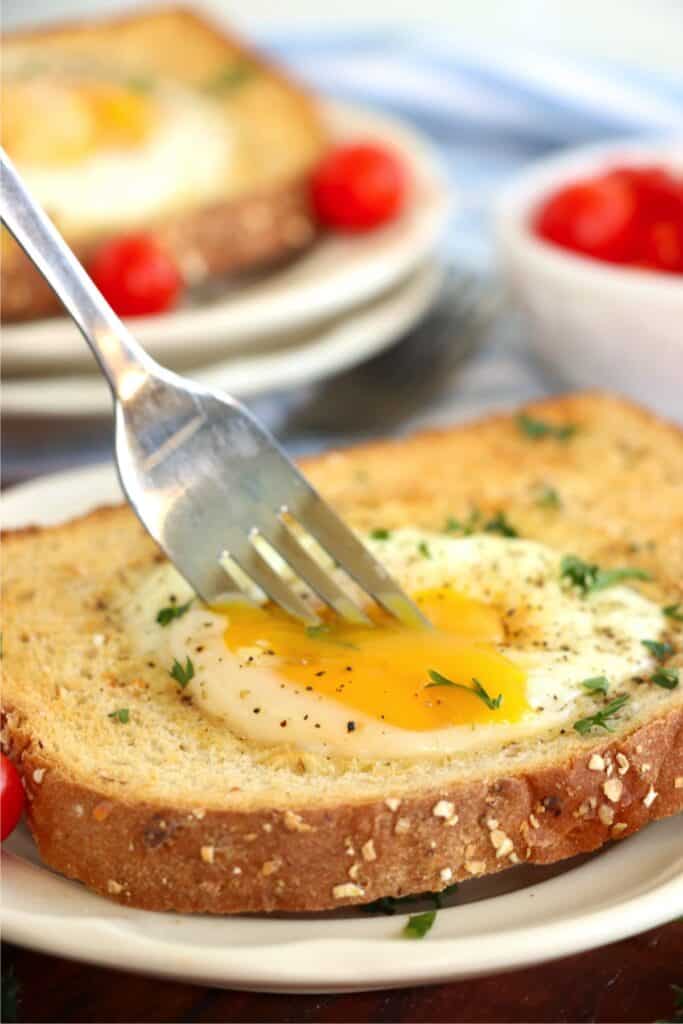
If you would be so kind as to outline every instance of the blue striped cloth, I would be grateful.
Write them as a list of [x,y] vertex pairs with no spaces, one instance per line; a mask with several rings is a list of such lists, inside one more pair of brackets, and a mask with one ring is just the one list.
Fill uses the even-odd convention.
[[589,62],[565,53],[522,51],[517,47],[463,45],[451,32],[436,37],[434,30],[349,27],[338,25],[334,28],[309,28],[261,34],[258,42],[314,89],[341,99],[371,104],[409,119],[426,133],[437,146],[461,200],[457,212],[459,232],[452,234],[451,249],[475,264],[489,260],[485,214],[493,190],[526,162],[562,147],[612,138],[658,133],[683,135],[683,68],[678,80],[610,62]]

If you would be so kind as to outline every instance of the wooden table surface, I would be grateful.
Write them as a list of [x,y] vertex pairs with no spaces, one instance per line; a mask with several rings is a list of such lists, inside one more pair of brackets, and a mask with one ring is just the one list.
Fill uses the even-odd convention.
[[683,985],[683,922],[678,921],[613,945],[537,967],[454,984],[344,995],[271,995],[214,989],[126,974],[46,956],[5,944],[3,948],[3,975],[12,968],[19,984],[18,1021],[29,1022],[281,1022],[470,1022],[646,1022],[683,1020],[671,985]]

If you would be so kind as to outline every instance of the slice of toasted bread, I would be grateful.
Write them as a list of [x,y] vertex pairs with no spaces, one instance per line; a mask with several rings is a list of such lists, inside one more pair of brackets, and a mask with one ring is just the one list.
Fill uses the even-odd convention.
[[[140,228],[155,236],[174,253],[189,283],[228,272],[247,270],[281,260],[309,245],[317,230],[308,199],[308,174],[327,144],[326,133],[312,98],[240,41],[189,10],[173,7],[107,20],[77,23],[9,34],[4,39],[3,75],[6,83],[31,81],[31,77],[81,73],[84,67],[91,76],[100,67],[104,80],[110,73],[139,93],[159,82],[182,88],[186,94],[210,95],[224,112],[234,145],[233,160],[224,195],[188,198],[179,206],[149,219],[139,216],[106,229],[70,231],[63,225],[67,240],[86,267],[92,251],[107,237]],[[60,307],[57,299],[17,246],[5,237],[2,269],[3,317],[7,320],[28,320],[55,312]],[[35,133],[44,132],[44,123],[36,114]],[[20,121],[21,141],[26,139],[26,124]],[[126,180],[119,181],[122,193],[127,189]],[[21,157],[15,157],[20,172],[23,168]],[[10,137],[5,146],[13,156]],[[52,117],[66,116],[56,109]]]
[[[46,864],[123,903],[145,908],[211,912],[320,909],[428,890],[525,862],[543,864],[595,849],[683,808],[683,688],[649,686],[637,713],[625,709],[614,731],[580,735],[572,729],[434,761],[339,761],[286,747],[262,748],[239,739],[169,687],[168,671],[131,654],[119,612],[162,556],[127,507],[105,508],[57,528],[20,530],[6,536],[4,564],[4,742],[24,777],[30,826]],[[683,439],[680,430],[617,398],[580,395],[538,403],[528,410],[531,416],[578,428],[570,440],[532,439],[512,416],[503,415],[458,428],[326,455],[305,462],[306,473],[340,512],[359,528],[413,525],[439,530],[447,515],[465,516],[475,504],[485,512],[504,511],[522,535],[609,566],[636,562],[654,578],[637,586],[663,607],[683,601]],[[683,623],[671,617],[668,638],[675,651],[668,666],[683,665]],[[561,498],[560,508],[538,504],[539,487],[552,487]],[[111,708],[130,708],[128,724],[111,724]]]

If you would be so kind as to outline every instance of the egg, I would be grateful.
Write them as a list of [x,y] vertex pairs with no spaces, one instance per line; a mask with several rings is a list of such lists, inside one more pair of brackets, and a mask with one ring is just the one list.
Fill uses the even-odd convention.
[[1,141],[35,197],[46,209],[64,233],[72,237],[136,227],[166,213],[228,194],[234,159],[234,141],[225,112],[213,96],[164,81],[148,82],[64,73],[48,72],[10,77],[5,87],[5,114]]
[[[642,639],[658,639],[666,628],[661,608],[628,586],[617,586],[585,596],[567,586],[560,573],[562,554],[540,543],[486,534],[458,538],[402,527],[383,539],[364,538],[368,546],[423,610],[432,627],[405,627],[377,609],[369,609],[371,625],[348,624],[330,616],[318,627],[307,628],[272,605],[235,600],[210,608],[203,605],[171,566],[161,566],[147,580],[125,613],[135,650],[171,669],[176,662],[191,677],[181,689],[203,713],[222,719],[232,732],[255,743],[288,745],[319,753],[372,759],[437,757],[571,729],[575,720],[596,711],[596,699],[581,683],[599,675],[608,678],[611,694],[628,692],[637,712],[639,679],[656,666]],[[164,626],[157,623],[158,610],[166,606],[183,609]]]

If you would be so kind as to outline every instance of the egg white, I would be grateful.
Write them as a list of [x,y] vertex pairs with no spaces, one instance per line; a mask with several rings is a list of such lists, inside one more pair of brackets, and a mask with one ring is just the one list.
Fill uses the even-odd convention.
[[[185,690],[206,713],[221,718],[236,735],[263,744],[287,743],[308,751],[366,758],[416,758],[440,756],[572,728],[574,720],[596,711],[595,699],[581,687],[581,680],[604,674],[610,682],[610,692],[630,692],[629,708],[638,711],[638,685],[633,678],[652,672],[656,663],[641,641],[660,637],[666,625],[660,607],[630,588],[618,585],[584,598],[562,584],[560,577],[561,554],[536,542],[485,535],[457,538],[410,529],[393,530],[389,540],[365,540],[369,547],[410,594],[451,583],[458,592],[495,606],[514,623],[516,611],[523,609],[522,626],[496,649],[526,670],[529,713],[515,723],[461,725],[423,732],[401,729],[355,711],[329,697],[301,690],[277,674],[277,657],[268,652],[267,637],[263,645],[231,652],[223,642],[229,615],[213,613],[196,600],[188,612],[164,628],[155,623],[158,610],[169,603],[170,594],[181,604],[192,597],[192,591],[172,567],[165,564],[150,576],[126,612],[126,627],[137,652],[169,666],[190,656],[196,673]],[[428,544],[430,558],[419,553],[420,542]],[[350,733],[346,724],[352,715],[356,728]]]
[[63,231],[73,235],[131,228],[170,211],[199,202],[207,202],[225,194],[229,186],[234,155],[234,141],[224,109],[209,97],[164,83],[155,93],[154,100],[158,113],[150,136],[135,147],[111,146],[97,150],[78,162],[64,166],[20,165],[20,170],[32,194],[47,210]]

